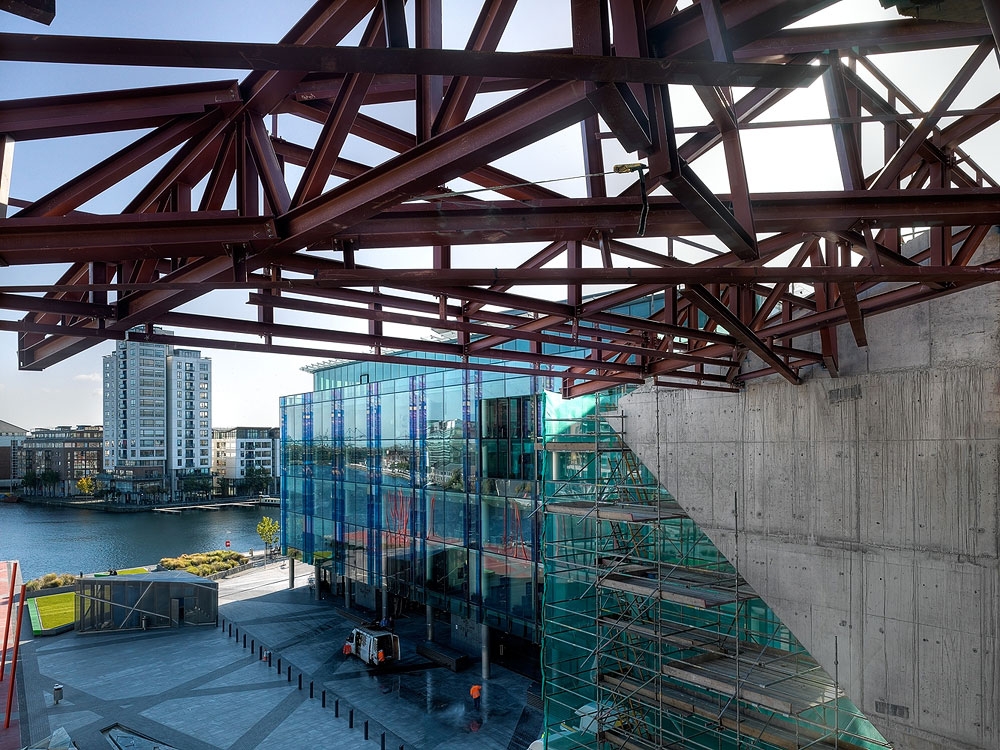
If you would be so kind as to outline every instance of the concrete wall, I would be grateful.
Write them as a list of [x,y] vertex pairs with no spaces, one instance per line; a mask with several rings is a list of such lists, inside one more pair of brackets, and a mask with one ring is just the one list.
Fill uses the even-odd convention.
[[[733,562],[737,559],[741,573],[831,675],[837,651],[840,682],[849,695],[898,750],[996,749],[1000,747],[1000,372],[1000,287],[990,285],[866,320],[869,347],[859,351],[848,328],[840,330],[840,378],[817,368],[800,387],[776,380],[752,382],[740,395],[643,388],[622,400],[626,441]],[[993,231],[983,248],[996,257],[997,233]]]

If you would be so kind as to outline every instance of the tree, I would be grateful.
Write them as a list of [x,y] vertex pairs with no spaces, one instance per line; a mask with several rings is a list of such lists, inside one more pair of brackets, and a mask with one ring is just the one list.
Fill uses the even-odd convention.
[[268,490],[271,480],[271,475],[269,470],[262,467],[250,466],[246,468],[244,476],[244,486],[246,494],[251,495],[262,493]]
[[179,483],[182,496],[192,495],[196,498],[207,498],[211,492],[212,482],[212,476],[208,473],[198,473],[184,474]]
[[271,547],[276,546],[279,540],[280,526],[274,519],[264,516],[258,524],[256,530],[265,546],[266,552],[269,552]]
[[61,481],[61,476],[59,472],[51,468],[45,468],[40,475],[40,480],[44,488],[45,487],[49,487],[52,495],[54,495],[55,486]]
[[76,484],[77,490],[82,494],[90,496],[93,496],[98,489],[99,484],[92,476],[84,476],[77,481]]
[[37,473],[32,469],[28,469],[23,475],[21,481],[22,486],[26,489],[30,489],[32,495],[36,493],[40,480]]

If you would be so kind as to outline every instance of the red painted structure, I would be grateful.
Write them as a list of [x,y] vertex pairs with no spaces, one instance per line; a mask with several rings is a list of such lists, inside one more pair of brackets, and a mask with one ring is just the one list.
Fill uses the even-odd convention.
[[[7,732],[15,721],[15,731],[19,724],[14,717],[19,644],[26,599],[26,587],[21,578],[17,561],[0,561],[0,590],[6,582],[9,586],[9,591],[5,598],[5,605],[3,647],[0,653],[0,682],[6,681],[7,692],[5,705],[3,731],[0,735],[5,739],[0,740],[6,747],[10,742]],[[10,641],[12,650],[9,674],[6,670],[8,643]],[[15,607],[17,612],[14,627],[13,638],[11,638],[11,621]],[[15,598],[15,590],[20,593]]]
[[[675,0],[571,0],[569,49],[497,52],[517,0],[486,0],[464,49],[443,49],[441,0],[321,0],[276,44],[0,34],[0,60],[251,70],[243,82],[219,81],[0,102],[0,166],[10,165],[13,142],[129,130],[140,132],[129,145],[34,201],[11,199],[10,218],[0,219],[0,266],[70,264],[45,285],[0,286],[0,307],[24,316],[0,322],[0,330],[16,330],[20,368],[38,371],[139,325],[141,339],[208,348],[398,361],[398,348],[454,355],[458,367],[481,368],[490,359],[561,372],[568,395],[622,383],[652,382],[679,387],[732,390],[748,379],[774,373],[798,383],[801,369],[819,364],[837,374],[837,326],[848,325],[858,345],[866,346],[865,320],[872,315],[1000,279],[1000,266],[973,263],[974,252],[1000,215],[1000,186],[963,146],[1000,119],[998,85],[970,109],[954,106],[979,69],[995,64],[996,2],[960,18],[788,28],[835,0],[705,0],[679,9]],[[835,147],[842,190],[754,194],[745,166],[752,130],[809,125]],[[966,62],[925,112],[879,67],[879,53],[962,48]],[[496,164],[567,128],[578,128],[580,151],[559,155],[559,173],[525,178]],[[79,207],[166,155],[170,155],[116,215],[84,214]],[[245,289],[256,317],[177,312],[179,306],[220,289]],[[769,109],[820,79],[828,109],[796,120],[769,120]],[[677,126],[672,101],[681,86],[692,88],[705,113],[697,125]],[[722,151],[729,190],[715,194],[699,174],[699,158]],[[664,293],[666,303],[649,318],[611,313],[608,309],[652,293]],[[289,117],[320,125],[315,144],[292,142],[275,131]],[[901,229],[930,228],[929,249],[910,258],[902,252]],[[407,106],[414,127],[401,129],[369,104]],[[348,137],[376,145],[385,159],[360,161]],[[590,354],[569,358],[553,348],[570,340]],[[174,337],[154,332],[154,324],[182,332]],[[517,351],[498,348],[514,339],[526,343]],[[405,13],[413,13],[414,39],[408,36]],[[361,43],[340,45],[357,28]],[[478,97],[502,98],[484,110]],[[421,338],[429,327],[449,335]],[[555,178],[577,177],[571,190]]]

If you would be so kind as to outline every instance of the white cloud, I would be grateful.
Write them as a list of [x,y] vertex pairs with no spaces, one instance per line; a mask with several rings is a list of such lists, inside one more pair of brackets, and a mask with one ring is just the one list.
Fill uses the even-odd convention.
[[99,373],[92,372],[90,373],[83,373],[75,375],[73,379],[79,381],[83,381],[102,382],[102,375]]

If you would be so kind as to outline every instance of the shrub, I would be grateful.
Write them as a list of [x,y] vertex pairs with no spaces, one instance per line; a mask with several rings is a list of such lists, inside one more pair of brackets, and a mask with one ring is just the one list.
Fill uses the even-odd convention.
[[27,591],[37,591],[43,589],[54,588],[71,585],[76,581],[77,576],[69,573],[59,574],[50,572],[38,578],[28,581],[25,585]]
[[244,564],[248,561],[246,557],[238,552],[222,550],[208,552],[185,554],[175,558],[162,558],[159,564],[162,569],[169,570],[181,570],[204,577],[214,573],[224,571]]

